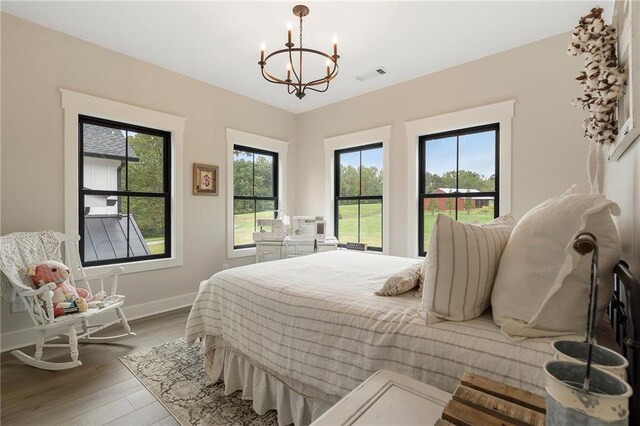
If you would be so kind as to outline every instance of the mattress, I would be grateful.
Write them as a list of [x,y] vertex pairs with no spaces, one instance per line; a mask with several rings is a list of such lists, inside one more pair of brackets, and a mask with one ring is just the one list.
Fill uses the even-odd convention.
[[210,346],[235,352],[300,394],[334,404],[377,370],[385,369],[402,373],[449,392],[453,391],[464,372],[476,373],[538,393],[544,393],[543,363],[552,358],[551,339],[532,339],[513,341],[502,335],[488,312],[479,318],[464,322],[443,322],[427,325],[414,291],[397,297],[382,297],[374,295],[389,275],[418,262],[414,259],[344,251],[333,251],[299,258],[249,265],[220,272],[202,283],[188,320],[186,334],[189,343],[206,336]]

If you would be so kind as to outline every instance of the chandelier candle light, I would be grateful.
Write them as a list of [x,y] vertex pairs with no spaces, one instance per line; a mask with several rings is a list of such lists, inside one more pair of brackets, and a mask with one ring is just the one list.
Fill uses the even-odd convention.
[[[338,60],[340,57],[337,53],[337,37],[333,41],[333,53],[332,55],[313,49],[303,47],[302,24],[303,18],[309,14],[309,7],[302,5],[298,5],[293,8],[293,14],[299,18],[300,25],[299,36],[299,44],[297,48],[292,41],[292,31],[291,24],[288,25],[286,48],[275,51],[265,56],[265,45],[261,44],[261,51],[259,64],[261,69],[262,76],[268,81],[272,83],[286,85],[289,94],[293,94],[300,99],[304,97],[307,89],[319,92],[323,92],[327,91],[330,81],[334,79],[338,73]],[[326,58],[326,71],[323,77],[305,82],[303,76],[303,55],[317,55]],[[284,54],[288,55],[288,60],[286,66],[287,73],[285,79],[278,78],[266,70],[267,61],[271,58],[279,54]]]

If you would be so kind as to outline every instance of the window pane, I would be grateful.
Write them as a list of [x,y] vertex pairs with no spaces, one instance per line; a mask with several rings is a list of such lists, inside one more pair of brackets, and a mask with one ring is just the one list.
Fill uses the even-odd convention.
[[382,195],[383,187],[383,152],[382,148],[362,150],[361,181],[361,195]]
[[360,192],[360,151],[355,151],[357,152],[343,153],[339,155],[340,167],[340,196],[357,196]]
[[495,205],[495,201],[494,197],[466,197],[458,199],[458,205],[459,209],[458,214],[458,221],[463,222],[469,222],[481,224],[489,222],[494,219]]
[[457,144],[456,137],[449,137],[426,141],[424,150],[425,178],[425,185],[424,192],[428,194],[437,192],[438,188],[442,190],[438,192],[449,192],[456,189],[456,170]]
[[496,132],[493,130],[490,131],[459,136],[459,184],[461,192],[466,192],[467,189],[481,191],[495,191],[495,162]]
[[83,141],[83,184],[84,188],[103,190],[118,190],[122,175],[124,175],[124,164],[126,156],[125,149],[126,145],[124,132],[118,129],[86,123],[82,123]]
[[255,217],[255,200],[234,200],[234,246],[249,244],[253,244],[252,232],[254,231]]
[[368,244],[371,247],[382,247],[382,200],[362,200],[360,203],[360,242]]
[[255,185],[254,190],[256,196],[274,196],[274,160],[273,156],[258,154],[254,154],[254,181]]
[[115,204],[110,208],[115,208],[116,212],[104,213],[103,200],[96,196],[88,195],[84,199],[85,206],[84,213],[84,262],[91,262],[161,254],[165,254],[165,228],[164,213],[165,199],[156,197],[113,197]]
[[[93,262],[127,257],[127,240],[126,233],[128,220],[126,215],[127,207],[126,197],[119,199],[115,197],[110,198],[89,195],[84,197],[84,232],[83,241],[85,262]],[[125,214],[119,214],[120,209],[124,209]]]
[[338,237],[341,243],[354,242],[358,242],[358,200],[343,200],[338,202]]
[[[164,174],[164,145],[167,141],[162,137],[128,131],[129,150],[128,163],[128,189],[132,191],[145,192],[163,192],[164,186],[163,176]],[[125,189],[125,171],[121,172],[121,187]]]
[[424,198],[423,203],[423,236],[424,240],[423,249],[427,252],[429,245],[429,239],[438,214],[443,214],[455,219],[456,211],[456,203],[455,198],[448,198],[443,197],[439,198]]
[[114,195],[109,196],[99,195],[85,195],[84,198],[85,214],[94,216],[97,215],[116,215],[124,212],[126,215],[126,209],[125,198]]
[[129,201],[129,238],[130,256],[144,256],[158,254],[165,254],[165,202],[164,198],[154,197],[128,197]]
[[234,150],[234,167],[233,171],[234,181],[234,195],[253,196],[253,154],[245,151]]
[[[271,200],[256,200],[256,219],[271,219],[275,218],[275,201]],[[256,229],[258,229],[257,226],[256,224]]]

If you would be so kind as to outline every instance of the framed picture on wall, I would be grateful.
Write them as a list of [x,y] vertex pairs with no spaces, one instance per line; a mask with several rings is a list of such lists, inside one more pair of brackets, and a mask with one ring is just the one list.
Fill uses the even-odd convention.
[[218,196],[218,166],[194,163],[193,166],[193,195],[211,195]]

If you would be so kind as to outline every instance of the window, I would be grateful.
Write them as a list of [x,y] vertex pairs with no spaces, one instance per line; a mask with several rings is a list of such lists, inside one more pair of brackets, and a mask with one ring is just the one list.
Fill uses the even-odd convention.
[[[132,133],[140,132],[152,136],[159,136],[158,131],[163,132],[162,136],[166,136],[167,155],[163,158],[168,166],[168,172],[162,171],[163,184],[168,185],[170,190],[169,202],[165,206],[170,210],[166,213],[164,256],[156,254],[149,257],[125,258],[118,261],[111,259],[108,264],[94,263],[89,267],[91,276],[110,271],[115,263],[126,263],[123,273],[126,274],[182,266],[183,262],[183,146],[183,137],[186,119],[179,116],[60,88],[61,104],[64,111],[64,203],[65,207],[64,220],[65,233],[83,234],[83,218],[86,206],[80,207],[80,192],[83,188],[92,189],[83,182],[85,174],[83,167],[84,153],[79,140],[82,134],[80,122],[83,118],[94,117],[111,121],[115,126],[107,126],[99,119],[99,126],[120,130],[120,123],[135,123],[135,126],[124,126]],[[121,203],[126,203],[126,198],[111,195],[109,202],[116,206],[119,197]],[[71,258],[68,266],[75,271],[80,267],[76,260]],[[116,175],[110,188],[118,188],[113,182],[119,181]],[[135,160],[129,163],[130,171]],[[140,158],[144,158],[143,154],[135,154]],[[84,246],[80,255],[84,257]],[[138,224],[138,217],[132,212]],[[99,162],[100,158],[96,157],[94,161]]]
[[274,218],[275,211],[278,207],[278,153],[239,145],[233,145],[233,248],[238,249],[255,247],[252,233],[257,230],[256,221],[261,218]]
[[334,206],[335,234],[344,246],[348,242],[366,243],[369,250],[382,251],[383,241],[383,143],[377,143],[369,145],[335,151]]
[[80,254],[83,265],[93,266],[171,257],[171,249],[171,136],[169,132],[80,115],[78,119],[79,129],[78,207],[79,213]]
[[[512,99],[462,110],[440,114],[405,122],[407,149],[407,215],[406,222],[407,236],[406,240],[407,246],[406,254],[410,257],[424,255],[428,246],[429,233],[425,231],[425,211],[430,204],[424,205],[425,199],[422,195],[426,193],[426,172],[441,175],[437,170],[427,168],[433,163],[427,164],[426,157],[429,153],[429,146],[420,147],[427,138],[435,139],[439,136],[445,136],[453,130],[469,129],[465,132],[471,133],[476,129],[491,125],[496,129],[496,147],[489,148],[495,155],[495,167],[496,181],[494,206],[501,212],[511,211],[511,167],[512,121],[515,111],[515,100]],[[463,212],[459,216],[464,220],[464,204],[457,212]],[[453,194],[452,197],[465,198],[464,194]],[[460,168],[468,167],[464,160],[460,165]],[[454,160],[457,164],[458,158],[457,151]],[[456,163],[456,179],[458,168]],[[455,148],[458,149],[456,138]],[[497,180],[499,171],[499,185]]]
[[[327,223],[327,229],[332,230],[336,237],[339,237],[342,244],[359,241],[369,244],[373,249],[382,247],[382,254],[389,254],[390,250],[390,194],[389,179],[383,179],[384,173],[389,177],[390,163],[390,147],[391,125],[380,127],[339,135],[324,139],[325,153],[325,219]],[[351,153],[352,158],[358,157],[358,163],[352,162],[353,169],[357,169],[359,186],[360,172],[360,165],[367,169],[362,175],[365,180],[365,187],[362,193],[358,187],[357,198],[349,200],[344,198],[353,196],[355,191],[348,194],[340,192],[340,168],[341,153],[347,154]],[[366,186],[369,178],[370,167],[375,167],[382,182],[382,187],[381,191]],[[362,207],[358,201],[358,197],[362,198],[371,197],[369,204]],[[347,166],[350,156],[346,155],[342,160],[343,165]],[[358,214],[358,208],[362,214],[375,213],[365,218]],[[340,209],[343,213],[351,215],[340,218]],[[381,213],[375,212],[375,208],[381,206]],[[363,151],[361,165],[359,151]],[[378,230],[369,233],[372,228]]]
[[[226,227],[227,235],[227,259],[255,256],[256,249],[252,237],[252,232],[256,229],[255,222],[257,218],[266,217],[272,218],[275,210],[287,211],[287,164],[288,142],[230,128],[226,128],[227,151],[226,155],[227,203]],[[243,183],[236,184],[235,179],[240,179]],[[236,169],[240,175],[236,177]]]
[[438,214],[444,214],[463,222],[486,223],[498,216],[499,196],[499,124],[489,125],[419,137],[419,211],[418,215],[419,225],[419,254],[425,256],[432,228]]

